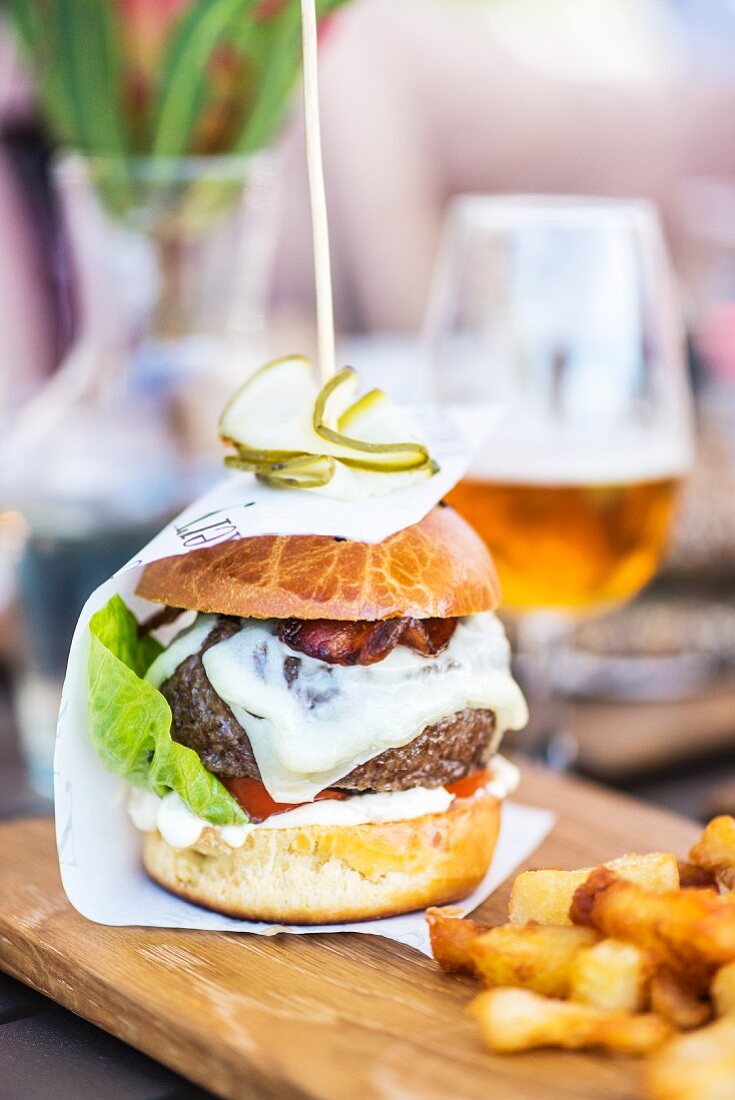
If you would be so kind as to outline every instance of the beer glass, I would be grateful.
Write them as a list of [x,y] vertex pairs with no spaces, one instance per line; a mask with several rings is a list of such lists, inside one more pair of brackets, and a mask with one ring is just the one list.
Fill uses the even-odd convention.
[[450,206],[428,308],[425,333],[435,395],[439,401],[496,401],[504,407],[503,422],[449,500],[481,533],[493,555],[501,581],[505,611],[513,618],[532,711],[532,747],[554,765],[567,766],[576,748],[561,724],[558,699],[553,694],[553,663],[575,618],[603,611],[632,598],[653,576],[666,543],[678,485],[692,460],[692,426],[682,327],[656,208],[642,201],[521,196],[461,196]]

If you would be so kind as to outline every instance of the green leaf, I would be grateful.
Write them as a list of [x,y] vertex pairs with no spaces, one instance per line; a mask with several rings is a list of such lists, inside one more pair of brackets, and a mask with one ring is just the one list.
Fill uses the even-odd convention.
[[120,49],[121,29],[114,5],[104,0],[12,0],[12,17],[38,77],[43,104],[62,141],[90,155],[124,156],[127,150],[122,99],[122,61]]
[[64,143],[71,143],[74,132],[74,110],[64,86],[64,76],[57,46],[57,28],[59,21],[59,5],[57,0],[10,0],[9,9],[16,32],[28,60],[34,70],[41,100],[52,127]]
[[299,5],[292,2],[277,15],[254,29],[253,40],[253,52],[256,74],[251,107],[237,143],[237,152],[252,153],[266,146],[278,131],[299,71],[301,26]]
[[[143,146],[127,114],[124,98],[124,31],[118,6],[109,0],[5,0],[20,38],[36,72],[40,94],[47,116],[62,142],[89,155],[124,159],[134,153],[173,158],[192,152],[191,142],[211,94],[209,60],[216,47],[225,43],[237,50],[248,77],[242,89],[242,125],[231,138],[231,152],[249,153],[261,149],[275,137],[301,67],[299,0],[290,0],[268,19],[258,15],[259,0],[197,0],[189,5],[177,21],[162,61],[157,93],[143,132]],[[96,182],[110,210],[122,214],[131,203],[130,182],[122,173],[111,172]],[[317,0],[317,14],[321,18],[348,0]]]
[[214,48],[233,34],[236,25],[240,24],[238,38],[242,35],[242,23],[249,21],[246,0],[199,0],[180,19],[165,55],[156,114],[155,130],[151,151],[154,156],[178,156],[186,153],[207,94],[209,77],[207,63]]
[[[291,0],[277,15],[255,26],[251,41],[257,76],[251,99],[251,107],[235,146],[235,151],[242,153],[253,153],[266,146],[275,136],[282,122],[301,68],[301,17],[299,0]],[[346,0],[317,0],[317,15],[320,19],[348,1]]]
[[109,651],[139,677],[143,677],[145,673],[157,656],[163,651],[163,647],[150,635],[139,637],[137,620],[119,596],[113,596],[106,606],[95,614],[90,623],[90,630]]
[[90,619],[90,650],[88,666],[88,707],[90,740],[106,768],[137,786],[147,787],[160,797],[175,790],[192,812],[214,825],[242,824],[248,820],[238,803],[213,774],[206,769],[194,750],[173,741],[170,733],[172,717],[168,704],[161,693],[141,677],[161,648],[153,639],[139,639],[136,619],[119,596],[115,596]]
[[40,31],[41,25],[39,4],[30,3],[26,0],[6,0],[5,4],[11,16],[16,32],[25,51],[31,56],[37,50],[40,38]]

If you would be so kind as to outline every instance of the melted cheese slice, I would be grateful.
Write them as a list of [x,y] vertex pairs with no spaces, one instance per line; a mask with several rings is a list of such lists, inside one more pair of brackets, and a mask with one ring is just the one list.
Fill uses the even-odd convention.
[[179,633],[167,648],[151,664],[145,675],[145,679],[158,689],[189,656],[198,653],[209,634],[218,621],[218,616],[213,614],[199,614],[192,625]]
[[461,619],[446,651],[428,659],[400,645],[374,666],[340,667],[294,652],[276,638],[276,622],[245,620],[241,632],[207,650],[202,659],[209,682],[248,733],[263,782],[272,797],[279,802],[307,801],[361,764],[388,749],[403,746],[415,738],[425,727],[466,708],[489,709],[495,713],[497,741],[505,730],[522,728],[528,717],[525,701],[509,670],[509,646],[501,623],[491,612]]

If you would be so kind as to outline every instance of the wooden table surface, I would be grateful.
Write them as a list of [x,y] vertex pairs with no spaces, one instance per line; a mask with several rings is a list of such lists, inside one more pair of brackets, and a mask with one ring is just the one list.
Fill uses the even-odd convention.
[[[340,1098],[484,1098],[627,1098],[638,1095],[638,1063],[626,1058],[544,1052],[501,1058],[486,1054],[464,1009],[475,987],[469,980],[442,975],[431,961],[403,946],[379,938],[351,935],[265,938],[236,934],[148,929],[116,929],[90,924],[70,907],[60,886],[51,823],[41,819],[0,826],[0,968],[224,1098]],[[527,766],[519,799],[556,810],[560,817],[556,828],[526,866],[585,866],[629,851],[671,850],[684,855],[699,830],[688,821],[602,789]],[[504,920],[508,883],[482,906],[478,913],[490,922]]]

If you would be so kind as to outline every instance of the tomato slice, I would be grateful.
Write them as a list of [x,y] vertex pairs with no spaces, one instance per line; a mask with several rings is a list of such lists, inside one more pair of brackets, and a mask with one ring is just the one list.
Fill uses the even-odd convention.
[[[259,823],[272,816],[284,813],[306,803],[278,803],[270,795],[262,782],[251,777],[221,777],[222,783],[238,801],[248,814],[252,822]],[[315,801],[327,799],[342,800],[348,797],[345,792],[334,789],[326,789],[316,795]]]
[[[223,784],[237,800],[254,823],[261,823],[269,818],[310,803],[279,803],[272,798],[261,781],[248,777],[220,777]],[[469,798],[490,781],[491,775],[490,770],[484,769],[473,772],[469,775],[446,786],[447,790],[457,798]],[[344,800],[349,797],[347,793],[338,789],[328,788],[318,793],[314,800]]]
[[492,775],[488,769],[483,769],[474,772],[446,786],[446,789],[457,798],[468,798],[475,794],[478,790],[488,784]]

